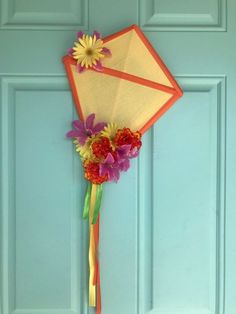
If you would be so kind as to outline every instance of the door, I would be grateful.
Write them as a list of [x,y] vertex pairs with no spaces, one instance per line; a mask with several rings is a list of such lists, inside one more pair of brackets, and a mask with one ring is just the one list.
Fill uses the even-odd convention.
[[143,146],[139,159],[134,160],[130,171],[124,174],[118,184],[106,184],[102,209],[100,255],[103,314],[236,314],[236,252],[235,248],[236,200],[236,147],[235,143],[236,125],[236,46],[235,42],[236,24],[236,2],[232,0],[201,0],[195,1],[175,0],[52,0],[44,1],[30,0],[1,0],[0,33],[1,138],[1,314],[77,314],[94,313],[87,305],[88,272],[87,261],[87,222],[82,220],[82,209],[85,186],[80,160],[71,143],[64,137],[76,115],[61,58],[73,41],[78,30],[90,31],[99,30],[105,36],[134,23],[138,24],[167,64],[184,91],[184,95],[158,122],[143,138]]

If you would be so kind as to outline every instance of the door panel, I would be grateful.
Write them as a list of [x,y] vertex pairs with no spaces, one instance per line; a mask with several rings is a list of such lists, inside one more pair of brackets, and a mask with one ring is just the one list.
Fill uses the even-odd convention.
[[[141,157],[140,178],[144,186],[143,198],[141,203],[146,204],[147,199],[152,199],[147,213],[147,206],[140,207],[141,215],[139,227],[141,232],[139,256],[142,262],[140,269],[141,286],[140,299],[145,291],[147,294],[141,304],[141,313],[192,313],[217,313],[223,297],[224,263],[224,203],[225,191],[224,170],[225,140],[224,136],[225,128],[225,77],[185,77],[176,77],[184,89],[185,97],[167,115],[162,118],[149,135],[149,146],[146,146]],[[152,190],[148,193],[149,187],[148,182],[152,182]],[[141,168],[145,163],[148,167]],[[146,173],[147,179],[143,182]],[[169,122],[172,127],[168,128]]]
[[3,204],[2,221],[3,238],[2,280],[3,313],[26,313],[46,311],[53,314],[59,309],[66,309],[65,313],[79,313],[78,292],[84,290],[79,286],[86,279],[82,279],[84,272],[78,270],[84,268],[83,257],[83,230],[77,209],[82,201],[81,187],[84,183],[77,179],[82,175],[71,144],[64,139],[67,126],[66,121],[73,119],[75,113],[65,77],[33,76],[11,76],[2,78],[2,138],[3,156],[2,163],[3,175],[2,206]]
[[140,0],[141,9],[139,13],[140,18],[140,22],[144,30],[149,31],[172,31],[176,32],[181,31],[226,31],[226,0],[222,0],[218,1],[212,0],[188,1],[184,0],[175,1],[169,0]]
[[236,115],[235,103],[236,95],[236,46],[235,42],[236,22],[236,4],[234,0],[179,1],[165,0],[101,0],[15,1],[0,0],[0,72],[1,106],[1,296],[0,314],[82,314],[95,312],[87,306],[88,273],[87,266],[87,222],[82,220],[82,206],[86,186],[79,157],[75,154],[72,142],[65,139],[65,134],[70,128],[71,120],[77,118],[61,58],[73,41],[77,30],[92,31],[96,29],[107,35],[134,23],[138,24],[166,63],[184,90],[184,97],[171,108],[143,138],[143,146],[139,159],[133,161],[131,170],[124,174],[118,184],[106,184],[101,216],[100,250],[103,314],[236,314],[236,275],[235,266],[236,256],[235,243],[236,203],[235,188],[236,182],[235,149]]

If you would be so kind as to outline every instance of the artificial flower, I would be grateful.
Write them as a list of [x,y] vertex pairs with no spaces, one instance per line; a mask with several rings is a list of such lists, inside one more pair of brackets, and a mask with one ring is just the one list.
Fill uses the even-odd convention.
[[108,177],[106,174],[102,175],[100,175],[99,170],[100,170],[99,165],[99,163],[89,160],[85,160],[83,164],[84,168],[84,174],[86,179],[94,184],[101,184],[106,181],[107,181]]
[[92,137],[87,139],[85,144],[83,145],[82,146],[76,138],[73,142],[76,146],[76,152],[78,152],[79,153],[82,160],[88,159],[93,160],[94,158],[93,154],[91,150],[91,145],[94,140],[95,140],[96,136],[92,136]]
[[91,144],[92,153],[98,158],[106,158],[108,153],[110,152],[111,154],[112,150],[112,147],[110,141],[107,137],[101,136],[96,140],[92,142],[94,143]]
[[116,148],[117,158],[117,163],[118,161],[120,171],[127,171],[129,169],[130,165],[130,161],[129,161],[131,149],[131,145],[130,144],[128,145],[123,145],[119,147]]
[[141,140],[141,136],[140,132],[133,132],[128,128],[124,128],[122,129],[118,129],[118,130],[114,139],[114,141],[115,145],[119,146],[126,145],[131,145],[131,148],[135,148],[140,149],[140,148],[142,144]]
[[130,145],[125,145],[119,146],[116,148],[118,159],[118,160],[127,159],[127,158],[130,159],[137,157],[139,154],[139,149],[137,147],[131,148],[133,147],[129,144]]
[[120,174],[119,165],[111,153],[108,153],[106,158],[100,165],[100,169],[99,173],[101,177],[106,176],[108,177],[108,181],[113,181],[117,182],[119,180]]
[[99,71],[103,70],[102,69],[102,65],[101,60],[107,56],[111,56],[111,52],[108,48],[104,47],[101,37],[100,33],[95,30],[92,36],[84,34],[83,32],[77,32],[77,40],[74,44],[74,47],[69,49],[68,52],[77,62],[77,67],[79,72],[83,72],[84,70],[89,68],[93,68]]
[[135,147],[131,149],[129,153],[129,158],[136,158],[139,154],[139,148]]
[[127,171],[130,167],[130,160],[127,158],[122,160],[119,162],[119,170],[122,171]]
[[129,158],[129,156],[131,149],[131,145],[129,144],[125,145],[123,145],[116,148],[116,149],[118,160],[121,160]]
[[112,141],[114,140],[116,133],[118,129],[118,125],[116,123],[110,122],[112,123],[108,123],[107,125],[101,133],[101,135],[107,137]]
[[99,123],[95,125],[94,126],[95,114],[90,114],[87,118],[85,122],[84,122],[77,120],[73,121],[72,124],[74,128],[74,130],[72,130],[67,133],[67,137],[72,138],[76,138],[81,146],[85,145],[87,139],[91,137],[93,135],[95,135],[102,131],[106,125],[106,123]]
[[78,121],[80,120],[73,121],[73,125],[74,129],[67,133],[67,136],[74,138],[73,142],[76,146],[76,150],[80,155],[84,168],[85,178],[89,181],[95,184],[101,184],[106,181],[118,181],[120,176],[120,172],[127,171],[130,167],[130,159],[138,156],[141,145],[141,134],[138,132],[133,132],[128,128],[118,129],[118,126],[114,123],[107,124],[102,122],[95,125],[94,126],[95,114],[90,114],[84,122]]

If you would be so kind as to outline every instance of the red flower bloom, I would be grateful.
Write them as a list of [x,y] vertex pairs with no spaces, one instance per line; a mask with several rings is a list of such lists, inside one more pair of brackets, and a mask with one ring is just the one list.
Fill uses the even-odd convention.
[[93,142],[91,146],[93,154],[98,158],[106,158],[108,153],[110,152],[110,153],[112,152],[112,148],[109,139],[107,137],[101,136],[100,138]]
[[107,175],[103,176],[100,176],[99,173],[99,163],[92,161],[86,160],[83,165],[84,167],[85,174],[84,175],[87,180],[95,184],[101,184],[106,181],[108,180],[108,179]]
[[128,128],[124,128],[122,129],[118,129],[118,130],[114,139],[114,141],[115,145],[119,146],[126,145],[131,145],[131,148],[135,148],[140,149],[141,145],[142,145],[141,138],[141,133],[137,131],[138,132],[133,132]]

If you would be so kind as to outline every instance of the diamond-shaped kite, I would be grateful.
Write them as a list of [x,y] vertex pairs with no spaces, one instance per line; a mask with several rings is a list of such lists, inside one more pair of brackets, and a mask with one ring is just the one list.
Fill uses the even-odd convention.
[[126,126],[134,130],[139,130],[143,133],[172,105],[182,95],[182,91],[168,69],[145,36],[137,25],[133,25],[119,32],[102,39],[105,46],[111,50],[112,57],[103,59],[103,71],[90,70],[78,75],[76,64],[76,60],[69,56],[63,58],[78,113],[82,120],[91,113],[95,113],[97,121],[115,122],[122,127]]

